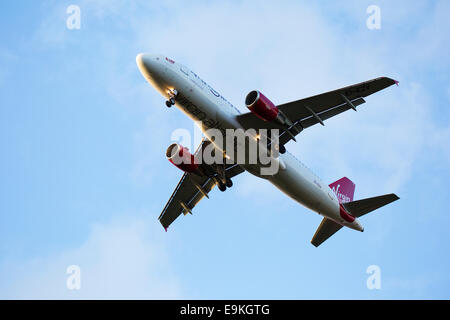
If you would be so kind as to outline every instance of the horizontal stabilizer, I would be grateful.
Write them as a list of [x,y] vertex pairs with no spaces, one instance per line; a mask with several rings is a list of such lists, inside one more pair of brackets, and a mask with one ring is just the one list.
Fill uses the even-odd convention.
[[356,217],[360,217],[368,213],[399,199],[398,195],[392,194],[385,195],[375,197],[363,199],[342,204],[346,210]]
[[[398,195],[392,194],[386,194],[388,195],[379,196],[340,204],[355,217],[360,217],[383,206],[388,204],[399,199]],[[343,226],[327,218],[323,218],[323,219],[312,239],[311,242],[315,247],[317,247],[342,228]]]
[[311,242],[315,247],[317,247],[342,228],[342,225],[339,224],[327,218],[323,218],[323,219],[312,239]]

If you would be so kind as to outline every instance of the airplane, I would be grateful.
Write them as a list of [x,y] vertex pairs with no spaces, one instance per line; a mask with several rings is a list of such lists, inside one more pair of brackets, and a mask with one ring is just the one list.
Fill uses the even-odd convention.
[[[325,120],[351,109],[356,111],[358,106],[365,103],[365,97],[398,83],[398,81],[385,77],[378,78],[299,100],[277,105],[272,102],[258,90],[251,91],[245,98],[245,103],[250,112],[242,113],[190,69],[168,57],[157,54],[139,53],[135,60],[142,75],[166,100],[166,107],[176,106],[199,126],[205,136],[197,149],[193,154],[185,147],[177,143],[170,144],[166,152],[167,159],[184,172],[182,177],[164,208],[158,219],[165,230],[183,213],[186,217],[203,197],[209,198],[209,192],[217,185],[220,191],[224,191],[233,186],[232,178],[246,171],[260,178],[266,179],[286,195],[307,208],[324,217],[310,242],[317,247],[342,228],[347,227],[361,232],[365,230],[357,218],[399,199],[394,193],[353,201],[355,185],[347,176],[327,185],[292,154],[287,151],[285,145],[305,129],[317,124],[324,125]],[[224,132],[229,129],[256,130],[279,130],[278,140],[265,133],[270,160],[278,165],[278,170],[271,174],[262,175],[262,162],[252,163],[246,162],[240,163],[231,161],[227,155],[232,148],[218,144],[210,132],[214,129]],[[226,161],[209,164],[195,160],[210,146]],[[174,161],[176,157],[189,161]],[[257,132],[254,137],[257,141],[260,137]]]

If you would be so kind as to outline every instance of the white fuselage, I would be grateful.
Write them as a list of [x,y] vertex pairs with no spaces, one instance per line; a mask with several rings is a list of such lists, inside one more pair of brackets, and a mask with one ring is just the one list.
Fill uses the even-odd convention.
[[[139,69],[148,82],[164,96],[168,99],[170,91],[176,89],[182,98],[176,100],[176,106],[190,118],[200,124],[203,133],[208,137],[208,129],[214,128],[219,130],[230,129],[243,129],[235,117],[241,112],[193,72],[184,66],[161,55],[139,54],[136,59]],[[274,161],[278,161],[279,169],[274,175],[259,175],[258,164],[248,165],[240,165],[249,172],[269,181],[284,193],[301,204],[323,216],[333,220],[338,223],[356,230],[362,231],[362,227],[356,218],[353,222],[346,221],[340,214],[340,204],[334,192],[325,184],[301,162],[291,154],[287,152],[278,156]]]

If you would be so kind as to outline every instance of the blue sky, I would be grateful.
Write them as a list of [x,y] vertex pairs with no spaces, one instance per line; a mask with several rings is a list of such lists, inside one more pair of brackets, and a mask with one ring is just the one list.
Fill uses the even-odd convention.
[[[448,1],[321,1],[280,1],[262,4],[255,1],[207,2],[93,0],[89,1],[9,1],[1,3],[0,18],[1,161],[0,172],[0,298],[71,298],[304,299],[421,299],[450,298],[449,223],[450,137],[449,114],[450,90]],[[156,220],[182,173],[166,160],[164,154],[174,130],[184,128],[193,131],[193,123],[178,110],[165,108],[163,98],[144,81],[135,64],[135,55],[140,52],[162,53],[188,66],[236,106],[245,112],[244,97],[250,90],[259,89],[275,103],[286,102],[380,76],[390,76],[401,83],[370,97],[357,113],[349,112],[303,132],[297,143],[292,142],[286,147],[326,181],[332,182],[346,175],[356,183],[355,199],[396,192],[401,200],[361,219],[366,231],[342,230],[318,249],[309,244],[321,218],[289,199],[267,183],[246,173],[234,179],[234,188],[222,194],[216,190],[196,207],[193,216],[181,217],[166,233]],[[81,30],[66,29],[66,8],[73,3],[81,7]],[[66,289],[66,267],[75,264],[81,267],[81,290]],[[381,30],[368,30],[366,7],[374,4],[381,8]],[[381,290],[367,290],[367,266],[378,265],[381,270]]]

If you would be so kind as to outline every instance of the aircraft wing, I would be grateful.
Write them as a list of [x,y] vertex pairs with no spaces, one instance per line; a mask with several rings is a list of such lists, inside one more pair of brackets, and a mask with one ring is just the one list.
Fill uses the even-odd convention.
[[[324,125],[324,121],[341,113],[350,109],[354,109],[365,102],[363,98],[399,82],[386,77],[382,77],[360,83],[317,95],[277,106],[292,122],[295,128],[291,128],[290,132],[295,135],[302,130],[318,123]],[[271,122],[265,122],[252,113],[248,112],[237,116],[238,121],[246,129],[254,128],[255,129],[275,129],[280,128]],[[292,139],[291,135],[287,134],[285,130],[280,130],[280,135],[279,140],[280,144],[284,144]]]
[[[168,201],[158,219],[166,230],[173,221],[182,213],[185,215],[188,213],[192,213],[192,210],[199,201],[205,196],[209,198],[208,194],[214,187],[217,183],[215,177],[219,174],[210,169],[211,175],[198,176],[194,174],[184,173],[182,177]],[[245,171],[238,164],[226,164],[225,167],[226,177],[231,178]],[[204,139],[197,150],[196,153],[200,152],[209,141]]]

